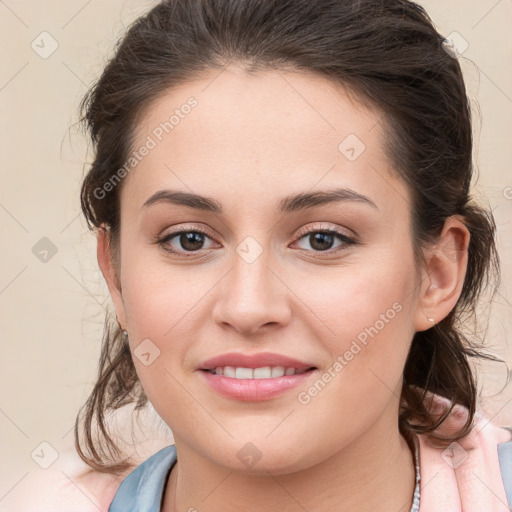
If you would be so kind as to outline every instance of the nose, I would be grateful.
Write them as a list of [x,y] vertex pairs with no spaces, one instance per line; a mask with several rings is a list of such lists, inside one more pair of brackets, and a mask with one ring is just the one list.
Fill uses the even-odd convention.
[[[224,329],[231,329],[242,335],[253,336],[270,328],[278,329],[288,324],[291,318],[290,289],[286,284],[284,277],[277,266],[272,264],[271,259],[267,255],[269,251],[264,251],[255,257],[255,246],[251,247],[249,242],[249,252],[245,251],[241,243],[233,257],[233,265],[218,286],[213,314],[214,321]],[[252,257],[246,255],[252,253]]]

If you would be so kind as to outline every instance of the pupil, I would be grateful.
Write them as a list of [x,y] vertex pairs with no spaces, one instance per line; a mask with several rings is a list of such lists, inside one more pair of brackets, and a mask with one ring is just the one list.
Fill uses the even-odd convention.
[[203,234],[196,232],[188,232],[182,234],[180,238],[180,242],[183,248],[193,250],[200,248],[203,242],[202,238]]
[[[312,247],[317,249],[321,251],[329,249],[332,244],[333,235],[326,233],[318,233],[311,235],[312,239],[310,242]],[[326,238],[327,240],[327,246],[330,247],[326,247]]]

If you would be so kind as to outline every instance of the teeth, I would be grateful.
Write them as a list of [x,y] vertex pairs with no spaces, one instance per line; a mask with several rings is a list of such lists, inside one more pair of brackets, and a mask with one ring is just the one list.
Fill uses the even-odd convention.
[[[234,378],[236,378],[236,371],[234,367],[226,366],[223,370],[223,375],[227,377]],[[221,369],[222,371],[222,368]]]
[[[272,378],[276,377],[280,377],[284,376],[285,372],[285,368],[281,366],[277,366],[272,368]],[[294,371],[295,373],[295,370]]]
[[241,368],[236,368],[235,378],[238,379],[252,379],[253,377],[253,370],[249,368],[245,368],[239,367]]
[[248,379],[262,379],[282,377],[283,375],[289,376],[303,373],[308,370],[297,370],[294,368],[286,368],[282,366],[268,367],[262,367],[253,369],[251,368],[225,366],[227,367],[217,367],[213,370],[210,370],[211,373],[231,378],[241,379],[239,380]]
[[271,368],[269,367],[263,367],[261,368],[255,368],[253,374],[253,379],[270,378],[271,376]]

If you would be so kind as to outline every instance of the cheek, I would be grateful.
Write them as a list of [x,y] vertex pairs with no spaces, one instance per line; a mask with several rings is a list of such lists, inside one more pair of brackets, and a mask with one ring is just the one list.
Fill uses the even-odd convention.
[[390,256],[369,265],[357,265],[341,270],[338,277],[328,279],[314,287],[310,287],[307,303],[312,311],[319,312],[318,317],[323,321],[317,322],[318,328],[317,335],[330,355],[331,374],[343,375],[332,388],[337,393],[347,393],[347,400],[351,400],[350,396],[367,396],[379,388],[383,388],[384,393],[398,385],[414,332],[414,296],[415,283],[412,257],[393,263]]
[[358,262],[344,268],[340,268],[339,272],[325,272],[323,276],[308,277],[300,287],[294,286],[300,296],[308,298],[305,301],[310,310],[315,313],[328,334],[325,338],[345,340],[356,336],[366,328],[376,324],[379,331],[385,328],[389,332],[388,326],[402,323],[407,318],[414,298],[414,272],[413,265],[403,260],[398,264],[387,263],[376,259],[371,264]]
[[132,251],[124,256],[122,269],[123,277],[123,298],[131,333],[140,336],[149,337],[153,336],[156,340],[163,339],[176,322],[188,312],[199,299],[199,279],[197,271],[192,266],[175,268],[167,262],[156,247],[151,246]]
[[[169,374],[188,373],[195,368],[190,360],[191,348],[197,345],[199,339],[206,337],[200,333],[202,327],[208,325],[209,313],[211,305],[211,293],[215,278],[211,270],[206,269],[201,273],[191,265],[188,269],[171,270],[170,266],[154,262],[145,264],[141,258],[131,269],[130,277],[123,286],[123,291],[131,348],[138,375],[148,395],[157,396],[163,386],[167,391],[167,396],[171,390],[179,393],[180,388]],[[150,352],[150,364],[145,366],[146,361],[139,355]],[[125,271],[130,272],[128,264]]]
[[413,331],[411,327],[411,305],[404,297],[400,300],[394,300],[399,295],[391,293],[371,302],[372,297],[368,296],[366,301],[348,301],[338,306],[343,312],[328,325],[336,332],[336,336],[324,336],[323,341],[327,350],[330,354],[330,359],[322,369],[318,379],[310,387],[298,389],[297,400],[302,410],[317,418],[328,418],[334,430],[348,436],[354,435],[367,425],[373,424],[386,408],[393,395],[399,396],[402,384],[402,376]]

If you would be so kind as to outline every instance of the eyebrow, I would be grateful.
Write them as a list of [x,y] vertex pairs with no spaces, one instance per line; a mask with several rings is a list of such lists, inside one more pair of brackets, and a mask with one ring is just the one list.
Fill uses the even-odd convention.
[[[313,192],[305,192],[285,197],[278,202],[276,208],[279,213],[291,213],[308,209],[335,202],[356,202],[368,205],[378,210],[376,204],[368,197],[348,188],[337,188]],[[219,214],[223,213],[222,204],[212,198],[192,193],[173,190],[160,190],[155,193],[142,205],[141,210],[158,203],[168,203],[187,207],[203,211]]]

